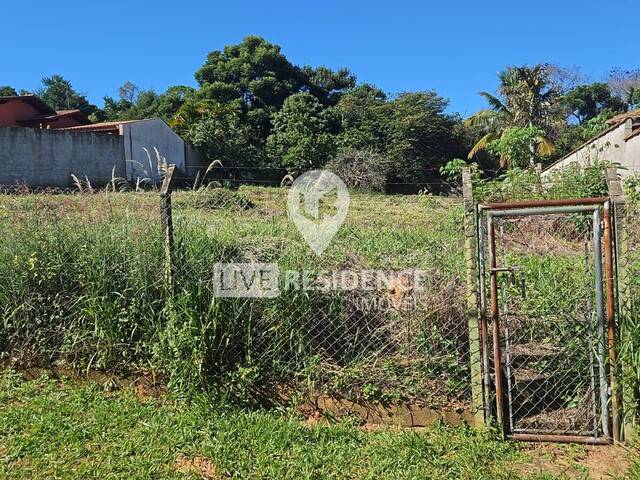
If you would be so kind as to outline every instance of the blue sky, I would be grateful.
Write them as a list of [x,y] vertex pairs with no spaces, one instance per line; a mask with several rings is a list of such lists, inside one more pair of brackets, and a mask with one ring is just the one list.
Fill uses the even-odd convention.
[[2,26],[0,85],[9,84],[18,89],[36,89],[42,76],[58,73],[72,81],[73,85],[101,107],[103,95],[115,96],[119,85],[129,80],[143,87],[161,91],[173,84],[194,85],[193,73],[203,62],[207,52],[241,40],[245,35],[256,34],[282,46],[283,52],[296,64],[348,66],[361,81],[373,83],[390,93],[433,88],[451,101],[450,110],[469,115],[484,105],[477,91],[496,89],[496,73],[507,65],[546,62],[578,67],[593,80],[601,80],[612,67],[640,68],[640,54],[634,36],[640,14],[640,3],[636,0],[598,1],[594,0],[484,1],[343,1],[325,0],[320,2],[280,1],[206,1],[194,0],[145,2],[132,0],[87,1],[69,0],[62,2],[36,0],[6,4],[2,11],[14,13]]

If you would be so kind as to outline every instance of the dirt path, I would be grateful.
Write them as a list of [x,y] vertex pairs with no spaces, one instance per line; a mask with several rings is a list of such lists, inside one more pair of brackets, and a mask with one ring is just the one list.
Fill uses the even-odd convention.
[[517,466],[516,470],[521,473],[534,474],[546,473],[569,478],[587,478],[597,480],[602,479],[623,478],[630,463],[630,457],[632,450],[619,446],[594,446],[547,444],[527,444],[522,446],[523,452],[530,460]]

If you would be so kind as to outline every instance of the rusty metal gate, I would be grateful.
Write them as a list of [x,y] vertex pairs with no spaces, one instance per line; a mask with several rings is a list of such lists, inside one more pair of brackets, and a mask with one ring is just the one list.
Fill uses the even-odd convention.
[[530,441],[568,441],[586,443],[607,443],[619,437],[619,420],[614,392],[616,351],[613,229],[608,198],[581,199],[484,204],[478,206],[478,230],[481,316],[480,325],[482,345],[485,406],[488,415],[494,416],[499,426],[511,438]]

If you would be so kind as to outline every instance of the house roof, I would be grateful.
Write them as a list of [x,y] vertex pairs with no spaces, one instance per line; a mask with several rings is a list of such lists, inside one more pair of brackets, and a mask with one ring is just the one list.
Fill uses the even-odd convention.
[[18,100],[27,103],[37,110],[42,114],[55,115],[56,111],[43,101],[39,97],[35,95],[20,95],[16,96],[0,96],[0,104],[8,103],[9,102]]
[[627,141],[631,139],[640,135],[640,127],[635,129],[634,129],[631,134],[628,135],[625,139],[625,141]]
[[129,120],[125,121],[118,121],[106,122],[84,125],[62,128],[57,130],[72,131],[80,131],[89,132],[93,131],[98,132],[107,132],[112,131],[114,132],[119,130],[119,126],[125,124],[130,123],[134,123],[142,120]]
[[640,109],[639,109],[629,112],[622,113],[615,116],[606,121],[607,125],[618,125],[624,122],[629,119],[640,118]]
[[52,114],[43,114],[35,116],[25,121],[25,122],[42,121],[53,121],[60,118],[69,117],[74,117],[79,121],[85,124],[89,124],[90,122],[89,118],[83,113],[77,109],[71,110],[62,110],[56,111]]

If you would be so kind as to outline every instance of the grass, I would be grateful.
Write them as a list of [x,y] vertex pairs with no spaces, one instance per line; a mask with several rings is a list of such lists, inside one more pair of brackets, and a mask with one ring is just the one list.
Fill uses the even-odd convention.
[[44,377],[34,381],[25,381],[16,373],[5,371],[0,377],[0,477],[10,479],[145,478],[358,479],[508,479],[519,478],[508,466],[522,457],[514,445],[497,440],[489,432],[474,432],[467,428],[438,427],[420,432],[363,431],[345,423],[326,426],[308,426],[294,413],[245,412],[226,408],[214,408],[200,401],[190,405],[166,398],[139,398],[130,390],[106,391],[94,384],[80,384],[67,380],[58,381]]
[[[40,195],[5,196],[0,199],[0,347],[3,363],[51,365],[75,369],[146,373],[166,382],[177,397],[139,398],[133,392],[47,379],[25,382],[9,371],[0,378],[0,478],[190,478],[206,473],[215,478],[519,478],[510,468],[523,456],[515,445],[498,441],[491,433],[443,427],[417,432],[363,431],[347,420],[330,426],[307,426],[292,405],[264,411],[211,406],[212,401],[255,404],[255,393],[271,395],[275,386],[299,389],[286,392],[295,401],[310,393],[333,394],[374,402],[422,401],[426,406],[447,407],[449,400],[464,406],[469,399],[468,346],[463,278],[464,274],[462,207],[458,200],[423,196],[399,197],[353,192],[348,218],[324,256],[316,258],[286,215],[286,189],[244,187],[237,191],[217,191],[202,199],[184,191],[175,193],[176,258],[175,293],[170,295],[164,284],[158,198],[156,194]],[[420,268],[430,272],[421,311],[365,315],[349,295],[327,297],[324,292],[285,292],[277,299],[242,301],[214,298],[210,281],[212,264],[221,261],[276,261],[282,270],[389,269]],[[520,306],[531,312],[575,309],[575,283],[584,283],[578,264],[559,256],[544,264],[526,252],[517,261],[530,272],[557,272],[538,275]],[[632,282],[638,283],[638,249],[631,237]],[[638,364],[637,334],[622,353]],[[540,255],[547,251],[545,239],[540,237]],[[628,475],[639,475],[640,464],[635,464]],[[637,333],[635,322],[627,335]]]
[[[174,195],[176,243],[175,294],[169,298],[163,284],[162,249],[157,195],[136,193],[85,195],[31,195],[3,197],[0,201],[0,312],[5,324],[0,336],[0,348],[14,363],[57,364],[80,369],[151,370],[164,377],[171,387],[183,392],[228,389],[225,395],[244,398],[248,389],[263,388],[265,381],[333,389],[353,398],[378,390],[385,399],[425,397],[433,392],[436,380],[447,390],[437,401],[467,395],[466,331],[461,290],[464,265],[461,222],[462,210],[459,201],[422,196],[399,197],[353,192],[348,219],[322,258],[315,257],[286,214],[286,189],[245,187],[237,191],[178,192]],[[281,270],[306,270],[319,273],[347,268],[352,270],[421,268],[431,272],[428,288],[434,293],[424,310],[411,315],[364,310],[352,295],[289,291],[272,300],[239,301],[215,298],[211,281],[213,264],[223,262],[277,262]],[[389,373],[368,381],[372,368]],[[454,295],[455,302],[446,301],[441,291]],[[398,365],[398,358],[411,358],[411,362]],[[388,291],[375,293],[386,298]]]
[[[199,193],[175,192],[174,219],[176,234],[176,269],[174,294],[164,287],[158,197],[153,193],[77,195],[24,195],[0,197],[0,285],[0,354],[8,363],[50,365],[86,370],[96,369],[120,372],[148,372],[162,379],[174,391],[187,396],[205,392],[243,403],[272,402],[274,393],[285,393],[285,400],[296,400],[314,395],[332,395],[360,401],[389,403],[414,402],[437,408],[468,408],[470,399],[467,318],[464,293],[463,210],[459,199],[353,192],[347,219],[323,257],[315,257],[286,214],[286,188],[242,187],[237,190],[219,189]],[[358,292],[340,293],[285,291],[276,299],[241,300],[216,298],[211,284],[212,266],[217,262],[277,262],[281,270],[307,270],[322,275],[337,269],[422,269],[429,273],[424,291],[418,298],[420,307],[409,311],[367,311],[360,300],[371,300]],[[583,291],[580,256],[572,260],[548,256],[549,225],[534,226],[519,236],[538,247],[538,252],[525,252],[518,261],[535,281],[527,285],[528,293],[521,301],[524,312],[564,311],[574,315],[576,292]],[[634,339],[622,354],[637,360],[639,350]],[[563,235],[556,235],[554,248],[565,249]],[[382,291],[370,295],[388,299],[392,292]],[[631,251],[637,273],[637,248]]]

